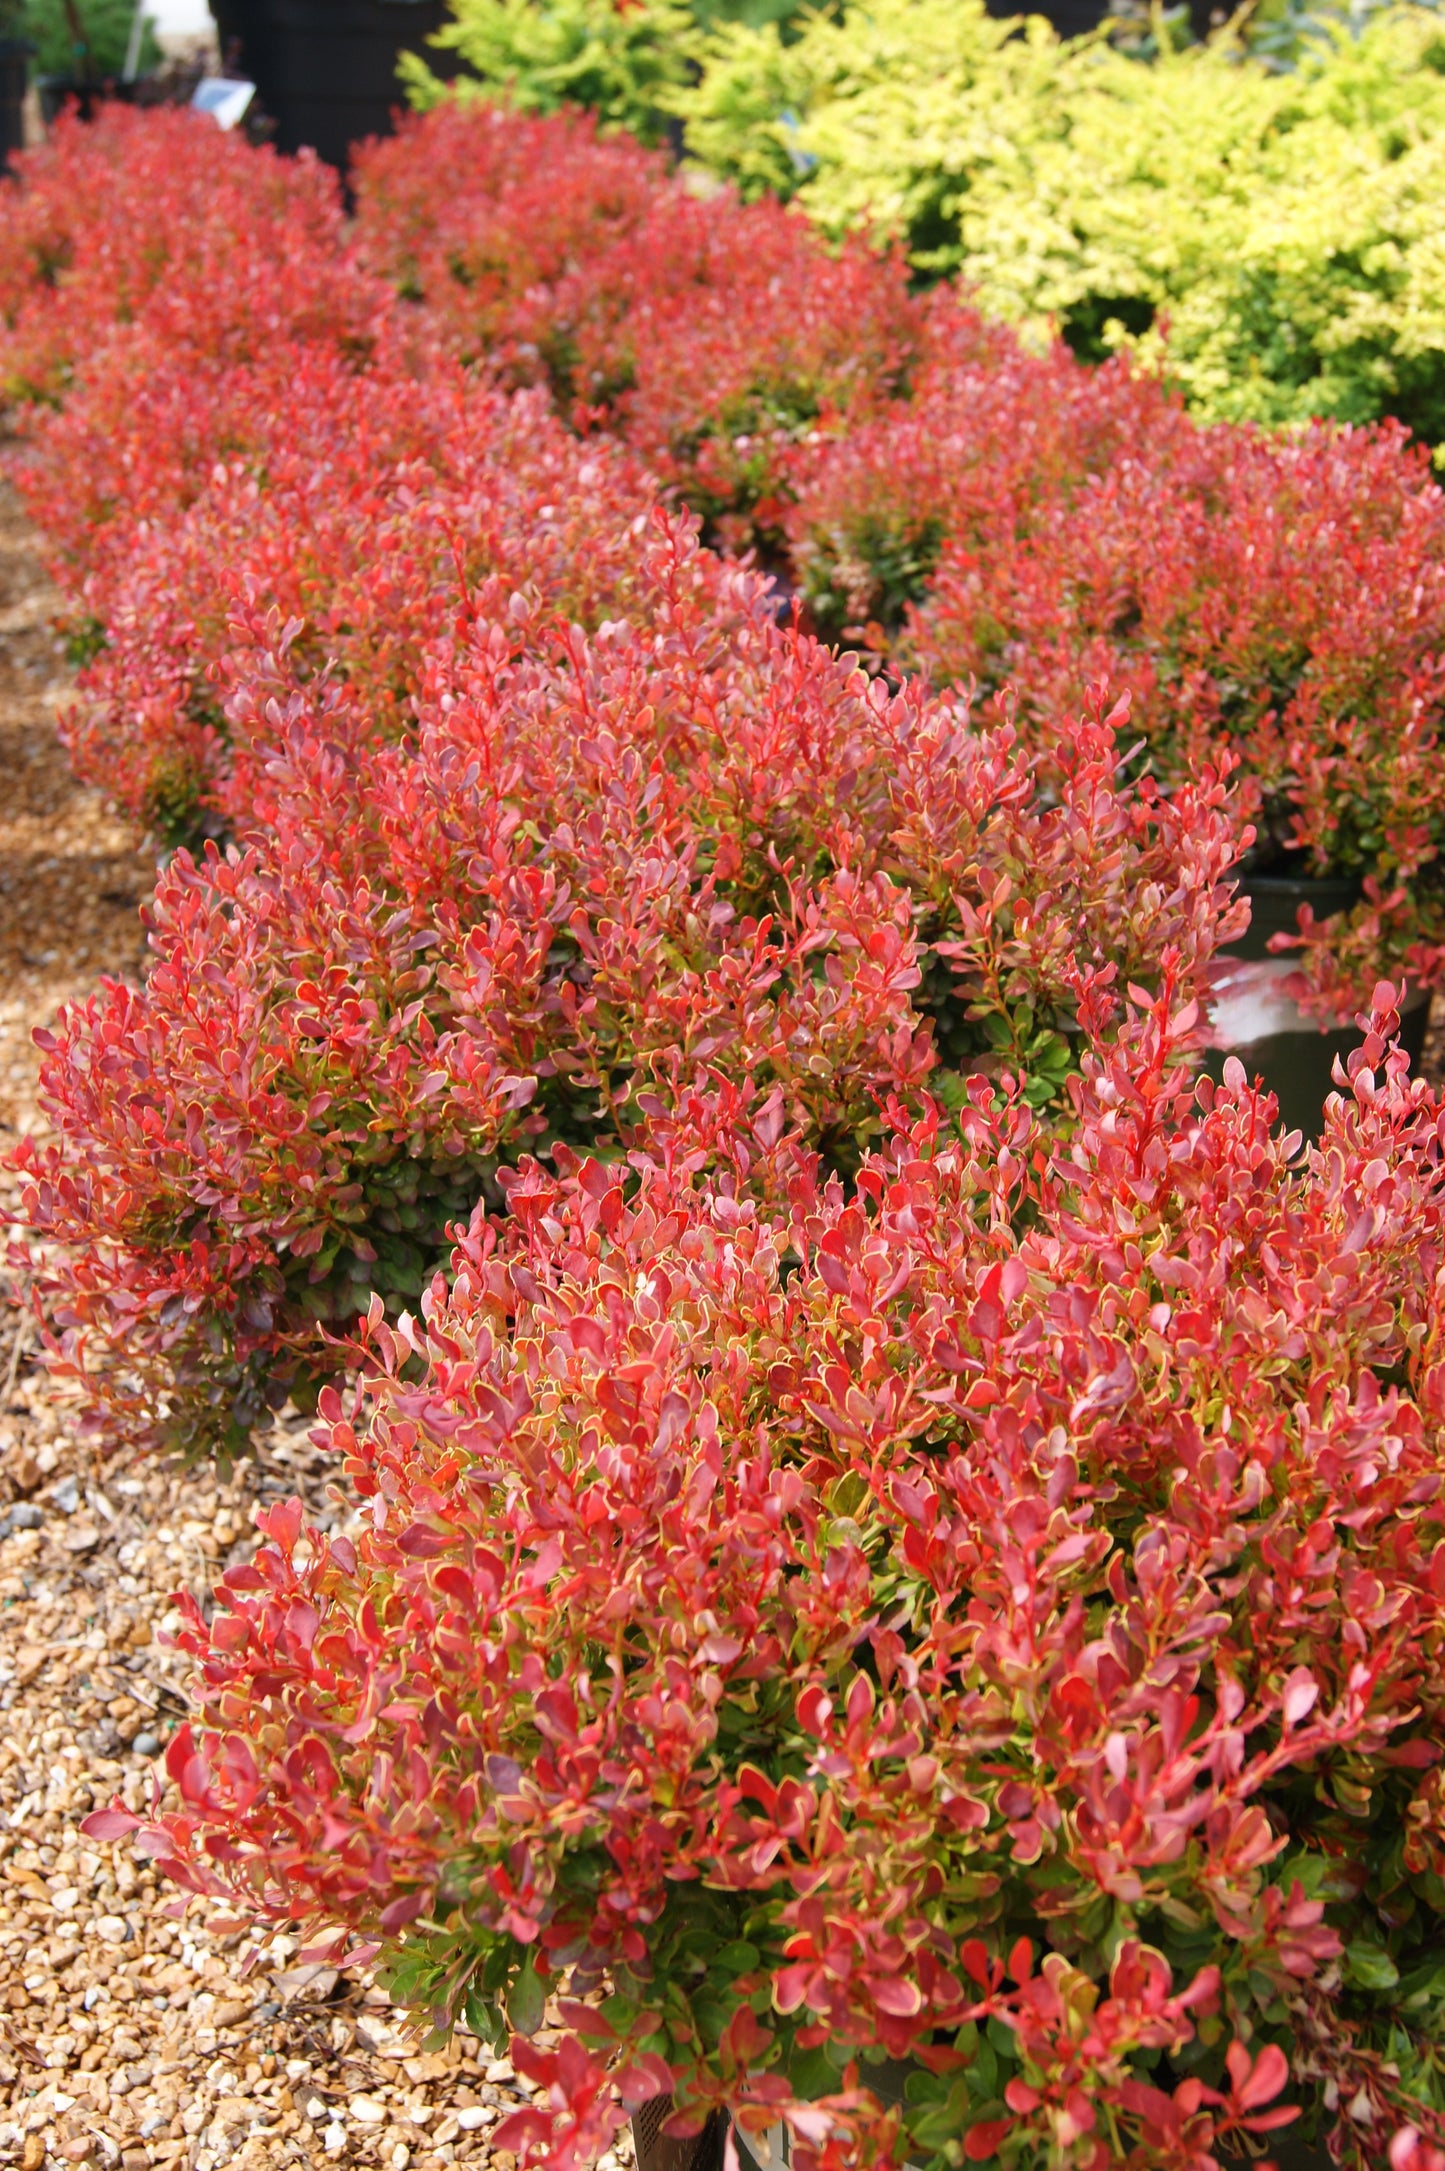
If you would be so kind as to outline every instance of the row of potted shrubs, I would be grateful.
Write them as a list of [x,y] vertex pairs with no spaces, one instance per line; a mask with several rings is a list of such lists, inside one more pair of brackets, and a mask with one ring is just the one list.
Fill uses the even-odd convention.
[[[272,311],[311,341],[333,315],[343,362],[375,337],[395,291],[424,305],[399,321],[464,364],[484,357],[501,386],[545,388],[562,420],[625,444],[728,551],[755,548],[822,637],[859,643],[876,663],[990,697],[1011,691],[1032,744],[1047,745],[1098,679],[1131,696],[1139,756],[1165,789],[1226,748],[1240,757],[1242,813],[1258,827],[1252,866],[1356,881],[1360,902],[1306,942],[1301,963],[1322,1014],[1365,1001],[1382,972],[1437,977],[1445,929],[1438,865],[1445,795],[1434,753],[1445,607],[1445,507],[1424,455],[1394,430],[1269,435],[1193,424],[1151,378],[1028,353],[945,291],[912,294],[898,261],[855,245],[832,257],[775,204],[699,199],[653,155],[570,116],[541,121],[449,106],[362,157],[355,247],[345,252],[317,169],[297,166],[287,216],[325,264],[241,265],[234,176],[217,177],[187,236],[158,249],[141,219],[119,291],[149,285],[144,314],[51,424],[33,502],[74,566],[86,613],[105,634],[81,760],[173,842],[225,821],[230,732],[203,682],[225,640],[226,597],[208,562],[236,551],[205,524],[251,517],[224,500],[209,454],[234,443],[245,488],[249,434],[287,367],[261,336]],[[65,380],[88,315],[112,310],[111,158],[100,143],[53,176],[34,171],[0,259],[12,330],[3,366],[11,393],[47,400]],[[145,200],[169,199],[189,178],[158,132],[126,157]],[[59,298],[45,284],[71,221],[90,237]],[[160,498],[187,514],[132,540],[128,521]],[[257,375],[211,382],[239,338]],[[324,515],[268,503],[261,516],[309,526]]]
[[[497,2144],[566,2171],[660,2097],[682,2133],[725,2106],[759,2151],[784,2130],[802,2171],[895,2164],[1208,2166],[1303,2117],[1347,2162],[1445,2166],[1441,1645],[1445,1641],[1440,1104],[1393,1044],[1402,989],[1439,978],[1441,499],[1400,435],[1203,431],[1147,379],[1042,356],[859,245],[830,257],[796,215],[682,187],[656,156],[582,122],[443,108],[360,160],[353,226],[321,168],[254,151],[180,114],[116,114],[29,157],[0,227],[0,376],[26,440],[23,481],[67,586],[85,696],[66,724],[73,760],[170,846],[149,908],[150,976],[66,1011],[45,1044],[53,1143],[22,1153],[51,1349],[105,1435],[234,1453],[284,1396],[308,1403],[370,1510],[360,1540],[324,1539],[290,1506],[188,1630],[200,1715],[167,1752],[176,1795],[140,1836],[183,1883],[384,1951],[399,1996],[502,2038],[536,2090]],[[1235,1064],[1197,1084],[1216,952],[1244,928],[1231,880],[1247,850],[1360,876],[1359,906],[1303,932],[1306,999],[1374,1014],[1308,1153]]]

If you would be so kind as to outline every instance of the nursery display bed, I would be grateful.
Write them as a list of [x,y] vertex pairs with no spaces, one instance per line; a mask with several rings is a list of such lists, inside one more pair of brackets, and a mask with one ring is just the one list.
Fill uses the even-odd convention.
[[[470,2038],[422,2055],[378,1988],[295,1962],[295,1946],[273,1940],[260,1966],[246,1967],[251,1940],[210,1934],[198,1914],[175,1920],[175,1893],[120,1847],[85,1842],[76,1828],[88,1810],[118,1793],[142,1801],[154,1752],[181,1712],[176,1666],[157,1642],[179,1587],[204,1591],[218,1568],[250,1550],[255,1503],[299,1491],[318,1523],[335,1522],[324,1466],[299,1425],[277,1428],[264,1455],[223,1482],[208,1465],[183,1477],[155,1458],[99,1458],[76,1438],[71,1409],[31,1360],[28,1328],[7,1308],[0,1323],[0,2161],[35,2171],[47,2165],[185,2166],[187,2171],[293,2164],[510,2165],[488,2145],[488,2131],[519,2099],[519,2083]],[[0,744],[8,783],[0,832],[0,1116],[7,1142],[37,1126],[33,1030],[104,973],[134,977],[142,958],[137,907],[153,880],[153,863],[69,772],[51,726],[68,677],[49,622],[54,605],[12,496],[0,485]],[[16,1209],[12,1185],[3,1197],[7,1227]]]
[[[334,175],[173,111],[61,121],[11,190],[0,283],[0,382],[53,598],[16,535],[0,605],[14,642],[9,863],[10,1273],[47,1332],[0,1348],[0,1954],[11,2111],[0,2160],[499,2164],[616,2171],[628,2117],[642,2171],[716,2171],[663,2122],[778,2126],[809,2166],[1203,2160],[1328,2141],[1352,2171],[1445,2171],[1437,2044],[1445,2008],[1445,1204],[1440,1087],[1411,1072],[1445,968],[1445,495],[1401,431],[1203,429],[1158,378],[1020,342],[857,236],[833,255],[776,200],[697,194],[656,154],[579,119],[453,104],[357,158],[349,213]],[[1267,893],[1295,956],[1253,954]],[[922,2066],[890,2108],[876,2063]],[[345,1940],[379,1971],[332,1972]]]

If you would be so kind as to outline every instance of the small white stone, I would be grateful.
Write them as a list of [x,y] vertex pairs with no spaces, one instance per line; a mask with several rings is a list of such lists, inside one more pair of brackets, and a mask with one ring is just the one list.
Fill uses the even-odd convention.
[[348,2136],[344,2125],[336,2123],[328,2126],[324,2138],[324,2146],[328,2155],[339,2156],[348,2146]]
[[129,1925],[123,1917],[107,1914],[96,1919],[92,1926],[96,1934],[105,1942],[116,1945],[126,1942],[130,1934]]
[[496,2114],[488,2106],[467,2106],[457,2113],[458,2126],[463,2130],[474,2131],[493,2120]]
[[359,2094],[351,2099],[348,2108],[349,2116],[358,2123],[365,2125],[378,2125],[384,2123],[387,2115],[384,2107],[368,2096]]

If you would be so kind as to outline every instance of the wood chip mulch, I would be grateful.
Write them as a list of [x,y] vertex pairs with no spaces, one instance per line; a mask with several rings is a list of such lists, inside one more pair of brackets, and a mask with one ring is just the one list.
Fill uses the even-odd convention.
[[[24,1318],[0,1300],[0,2164],[253,2171],[277,2165],[482,2166],[509,2171],[512,2156],[489,2147],[488,2132],[526,2093],[512,2069],[466,2036],[431,2052],[373,1982],[297,1963],[298,1937],[216,1936],[127,1844],[92,1844],[77,1829],[84,1815],[118,1795],[137,1808],[151,1798],[158,1753],[183,1714],[182,1667],[164,1645],[179,1588],[205,1595],[218,1569],[247,1555],[256,1504],[297,1492],[324,1526],[351,1513],[299,1419],[285,1419],[228,1481],[131,1454],[102,1460],[75,1436],[71,1406],[37,1366]],[[0,479],[0,978],[0,1150],[41,1129],[32,1031],[106,975],[137,978],[145,955],[138,910],[154,882],[154,862],[95,794],[74,784],[54,732],[55,712],[72,696],[51,588],[13,494]],[[9,1230],[19,1205],[14,1179],[0,1173],[0,1208]],[[615,2171],[634,2161],[627,2141],[606,2162]]]

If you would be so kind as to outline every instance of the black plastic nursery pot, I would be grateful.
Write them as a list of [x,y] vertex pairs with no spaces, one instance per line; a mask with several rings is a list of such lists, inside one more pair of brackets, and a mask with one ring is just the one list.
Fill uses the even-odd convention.
[[[1250,1079],[1260,1078],[1278,1100],[1280,1124],[1313,1139],[1320,1131],[1325,1100],[1334,1089],[1333,1065],[1359,1045],[1361,1035],[1352,1017],[1325,1031],[1284,993],[1281,984],[1296,967],[1291,952],[1276,957],[1267,948],[1272,935],[1297,931],[1299,907],[1307,902],[1320,920],[1354,905],[1360,896],[1359,882],[1346,878],[1256,874],[1242,879],[1241,888],[1251,903],[1251,926],[1243,938],[1220,955],[1211,1007],[1214,1042],[1205,1059],[1205,1070],[1218,1080],[1230,1055],[1239,1057]],[[1414,1066],[1420,1061],[1429,1015],[1429,996],[1426,990],[1412,990],[1401,1013],[1401,1039]]]
[[701,2134],[680,2140],[664,2134],[661,2129],[672,2109],[672,2097],[653,2098],[631,2122],[638,2171],[724,2171],[724,2152],[728,2123],[724,2116],[715,2113]]
[[[785,2128],[779,2124],[762,2138],[750,2138],[740,2127],[734,2126],[732,2132],[741,2171],[786,2171],[793,2161],[790,2140]],[[883,2105],[890,2107],[905,2103],[908,2078],[916,2069],[913,2063],[889,2059],[876,2063],[863,2065],[860,2069],[864,2083]]]
[[[1041,16],[1050,23],[1059,36],[1069,38],[1080,36],[1097,28],[1111,13],[1110,0],[1032,0],[1028,12]],[[1017,17],[1021,11],[1016,0],[986,0],[987,12],[999,18]]]
[[65,107],[72,107],[84,122],[91,122],[107,102],[138,103],[140,81],[127,83],[111,77],[93,79],[65,76],[42,76],[36,80],[42,118],[47,129]]
[[27,89],[29,61],[34,49],[26,40],[0,36],[0,169],[7,164],[12,154],[24,147],[24,103]]
[[427,37],[447,19],[446,0],[213,0],[226,71],[256,82],[259,104],[276,124],[276,145],[287,153],[309,146],[330,164],[344,168],[351,146],[367,136],[390,133],[394,111],[405,102],[395,74],[402,51],[423,51]]

